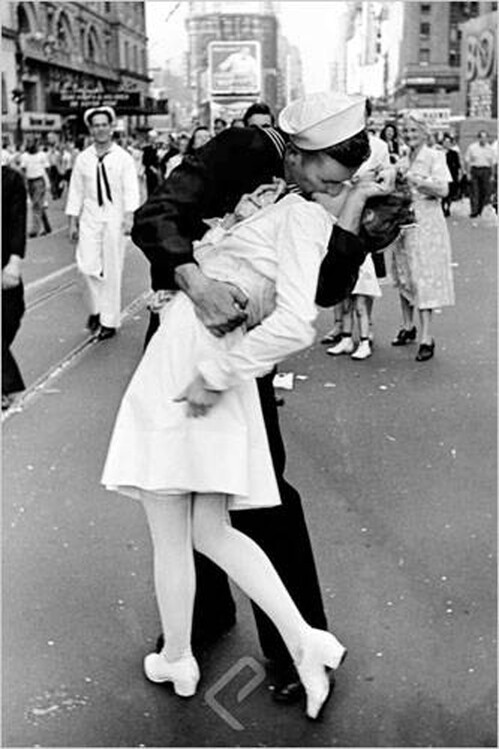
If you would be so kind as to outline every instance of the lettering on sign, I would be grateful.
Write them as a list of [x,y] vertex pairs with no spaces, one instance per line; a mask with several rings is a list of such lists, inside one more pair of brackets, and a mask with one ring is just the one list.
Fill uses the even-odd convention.
[[469,82],[475,79],[484,79],[489,78],[492,74],[494,66],[495,54],[495,35],[491,29],[485,29],[478,35],[470,34],[466,40],[466,78]]

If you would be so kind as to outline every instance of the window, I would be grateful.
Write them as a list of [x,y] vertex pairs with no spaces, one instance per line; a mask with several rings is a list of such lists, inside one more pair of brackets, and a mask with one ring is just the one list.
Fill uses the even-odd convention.
[[430,14],[431,10],[431,4],[429,3],[421,3],[420,7],[422,15],[423,14]]
[[421,22],[420,25],[420,36],[423,37],[429,37],[430,35],[430,27],[431,29],[430,23],[426,22]]
[[36,83],[29,81],[23,81],[23,88],[25,96],[24,105],[25,112],[26,111],[34,112],[38,111],[38,102],[37,87]]
[[67,51],[71,48],[72,44],[72,37],[71,30],[68,18],[65,13],[61,13],[58,19],[56,29],[56,37],[60,47],[63,51]]
[[7,92],[6,87],[6,82],[4,74],[2,72],[1,77],[1,86],[2,108],[2,114],[7,114],[8,112]]
[[129,69],[130,65],[129,54],[129,44],[126,40],[124,43],[124,67],[125,69]]
[[93,62],[97,61],[96,60],[96,50],[95,41],[93,37],[93,34],[89,34],[88,41],[88,59]]
[[22,4],[18,4],[17,12],[18,28],[20,33],[30,33],[31,29],[27,14]]
[[430,61],[430,50],[427,48],[421,48],[419,51],[419,62],[422,64],[428,64]]

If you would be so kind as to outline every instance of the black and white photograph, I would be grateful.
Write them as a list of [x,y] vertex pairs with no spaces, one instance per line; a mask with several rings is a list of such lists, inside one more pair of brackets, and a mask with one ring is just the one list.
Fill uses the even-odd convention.
[[0,6],[2,26],[2,419],[1,744],[5,749],[103,747],[498,747],[497,466],[497,2],[386,0],[140,0],[94,2],[5,0]]

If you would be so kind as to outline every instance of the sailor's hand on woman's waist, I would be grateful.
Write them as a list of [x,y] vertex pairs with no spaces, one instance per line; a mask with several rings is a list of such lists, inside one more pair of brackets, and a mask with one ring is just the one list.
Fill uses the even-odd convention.
[[235,285],[228,283],[211,279],[204,275],[196,263],[179,266],[175,272],[175,278],[180,288],[188,295],[195,307],[196,314],[207,329],[216,336],[220,337],[233,330],[246,321],[247,317],[245,310],[247,303],[247,298]]

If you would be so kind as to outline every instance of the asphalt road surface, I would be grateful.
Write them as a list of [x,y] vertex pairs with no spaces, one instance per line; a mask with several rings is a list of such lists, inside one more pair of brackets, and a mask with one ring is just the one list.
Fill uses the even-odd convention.
[[[120,397],[141,355],[146,322],[147,267],[139,252],[129,247],[125,268],[123,325],[117,338],[96,344],[84,331],[85,314],[66,230],[29,242],[25,275],[29,308],[14,348],[29,388],[24,398],[3,420],[3,747],[199,746],[497,747],[496,680],[496,311],[496,227],[492,217],[471,223],[462,206],[449,222],[453,242],[457,305],[435,316],[436,357],[428,363],[415,363],[415,345],[399,349],[389,345],[401,322],[396,294],[388,283],[374,309],[375,351],[367,361],[328,357],[320,343],[283,364],[280,371],[295,373],[293,391],[283,391],[282,426],[288,450],[288,477],[301,491],[331,627],[349,648],[349,656],[338,675],[335,692],[320,723],[306,721],[302,705],[280,706],[271,701],[250,608],[238,591],[238,625],[200,659],[202,678],[197,696],[187,701],[174,696],[170,687],[148,684],[141,671],[142,658],[152,647],[160,627],[152,587],[150,543],[141,506],[98,486],[109,436]],[[331,325],[331,312],[321,312],[318,325],[321,334]],[[65,225],[58,205],[52,210],[55,229]]]

